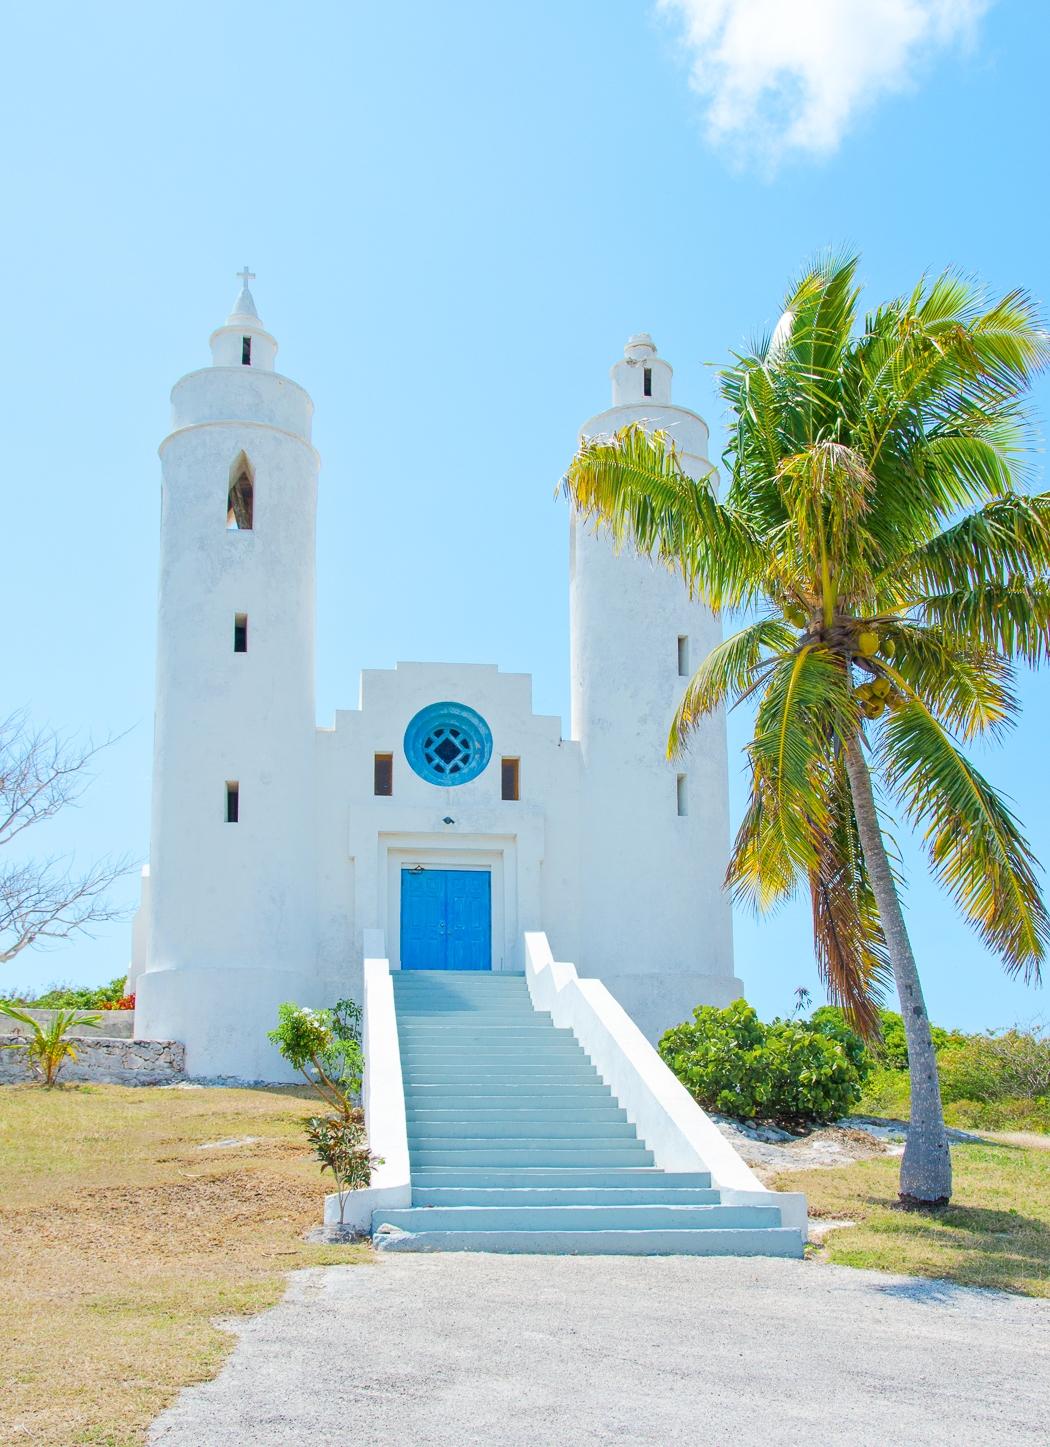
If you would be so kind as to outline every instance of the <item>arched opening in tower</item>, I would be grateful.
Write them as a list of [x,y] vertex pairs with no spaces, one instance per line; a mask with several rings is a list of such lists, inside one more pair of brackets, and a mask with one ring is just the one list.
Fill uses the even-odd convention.
[[227,530],[251,530],[253,526],[254,494],[254,473],[245,453],[241,452],[231,468],[227,513]]

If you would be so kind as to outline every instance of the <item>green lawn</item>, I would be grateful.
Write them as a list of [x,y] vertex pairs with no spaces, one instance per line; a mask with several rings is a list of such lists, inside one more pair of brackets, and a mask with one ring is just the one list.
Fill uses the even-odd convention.
[[948,1279],[967,1285],[998,1288],[1028,1295],[1050,1297],[1050,1149],[1000,1142],[953,1147],[954,1193],[951,1205],[933,1213],[916,1213],[900,1209],[896,1204],[899,1157],[876,1158],[839,1169],[784,1173],[775,1182],[781,1189],[806,1192],[812,1218],[853,1220],[857,1225],[829,1232],[819,1255],[836,1264]]

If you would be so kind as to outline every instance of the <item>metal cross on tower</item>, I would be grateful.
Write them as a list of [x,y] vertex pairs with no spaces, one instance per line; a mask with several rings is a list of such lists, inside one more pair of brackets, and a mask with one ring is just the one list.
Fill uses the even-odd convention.
[[250,271],[246,264],[242,271],[236,274],[242,281],[242,288],[247,289],[249,282],[256,280],[256,274]]

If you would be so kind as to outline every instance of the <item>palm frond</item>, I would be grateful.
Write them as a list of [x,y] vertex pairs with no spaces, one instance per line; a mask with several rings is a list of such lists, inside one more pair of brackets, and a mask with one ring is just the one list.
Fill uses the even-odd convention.
[[690,735],[701,720],[729,699],[734,699],[753,685],[757,671],[765,665],[769,666],[793,647],[797,635],[779,617],[766,617],[739,631],[713,649],[693,676],[673,720],[668,743],[668,756],[674,759],[686,746]]
[[740,516],[716,498],[713,486],[714,471],[697,481],[684,472],[673,442],[662,432],[650,434],[639,424],[630,424],[611,436],[585,439],[573,459],[565,478],[565,487],[582,514],[608,527],[619,545],[628,540],[638,549],[681,571],[691,590],[700,591],[714,609],[750,601],[761,585],[764,557],[760,542]]
[[1050,936],[1050,920],[1043,902],[1036,873],[1038,865],[1011,811],[991,785],[957,750],[945,729],[921,703],[914,701],[889,718],[877,741],[877,760],[888,783],[912,823],[925,827],[924,837],[932,869],[988,947],[998,953],[1010,973],[1023,971],[1026,980],[1037,980]]
[[1012,670],[1007,660],[991,648],[973,642],[970,634],[953,635],[946,630],[931,626],[925,617],[921,623],[898,620],[878,622],[879,636],[884,645],[893,644],[893,663],[882,661],[876,666],[905,696],[918,698],[941,722],[967,739],[987,731],[998,733],[1013,722],[1018,710]]
[[1050,582],[1042,580],[1033,581],[1016,576],[1005,582],[988,582],[922,598],[917,611],[924,624],[957,640],[965,640],[1009,659],[1018,658],[1035,667],[1050,658]]
[[810,643],[776,662],[768,678],[757,711],[754,736],[748,750],[756,777],[770,788],[767,812],[779,828],[780,846],[796,868],[810,870],[817,862],[820,836],[827,826],[827,807],[817,780],[820,766],[838,738],[850,737],[857,727],[857,705],[841,660],[829,651]]
[[898,597],[954,592],[989,583],[1005,583],[1016,576],[1044,580],[1050,570],[1050,491],[1035,495],[1013,494],[993,500],[942,531],[909,554],[896,559],[893,566]]
[[734,842],[726,872],[725,885],[736,902],[765,914],[791,896],[805,875],[783,846],[783,831],[779,822],[777,800],[767,780],[753,772],[750,798]]
[[829,828],[821,841],[818,861],[809,876],[817,966],[831,1001],[841,1006],[859,1033],[871,1037],[879,1028],[878,1008],[892,979],[892,970],[872,890],[866,872],[845,772],[839,760],[832,760],[824,772],[829,810]]

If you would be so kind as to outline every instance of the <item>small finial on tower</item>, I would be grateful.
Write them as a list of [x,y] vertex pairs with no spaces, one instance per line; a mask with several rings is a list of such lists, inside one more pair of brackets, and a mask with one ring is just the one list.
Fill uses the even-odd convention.
[[249,317],[258,319],[258,314],[255,303],[249,288],[249,282],[256,280],[256,274],[245,265],[243,269],[235,275],[242,281],[241,289],[230,315],[230,319],[237,317]]
[[639,361],[655,355],[657,350],[650,334],[642,331],[631,336],[625,346],[624,351],[625,358],[631,361]]
[[671,404],[671,370],[669,364],[657,354],[657,348],[649,332],[639,332],[630,336],[624,348],[623,360],[614,364],[610,373],[613,384],[613,402],[615,406],[642,404],[646,406]]

